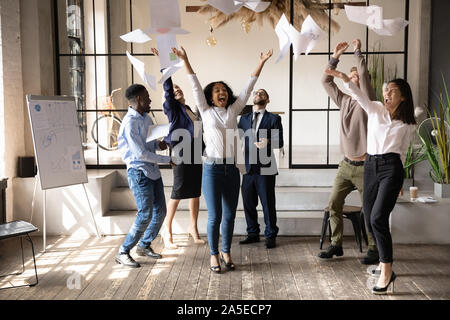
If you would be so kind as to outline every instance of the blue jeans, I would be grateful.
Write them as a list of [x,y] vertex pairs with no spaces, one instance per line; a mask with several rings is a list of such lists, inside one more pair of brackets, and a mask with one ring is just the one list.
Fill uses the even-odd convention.
[[215,255],[219,254],[218,246],[220,233],[219,232],[220,226],[222,233],[222,252],[226,253],[230,253],[237,205],[238,204],[240,183],[240,175],[239,171],[234,164],[217,164],[214,162],[210,163],[206,160],[203,167],[202,184],[203,192],[206,202],[208,210],[208,214],[207,235],[210,248],[210,254]]
[[134,194],[136,201],[138,211],[136,219],[118,253],[129,253],[132,248],[140,241],[139,246],[143,248],[149,248],[150,244],[157,236],[167,213],[163,183],[161,177],[157,180],[152,180],[146,176],[141,170],[130,168],[127,173],[129,185]]

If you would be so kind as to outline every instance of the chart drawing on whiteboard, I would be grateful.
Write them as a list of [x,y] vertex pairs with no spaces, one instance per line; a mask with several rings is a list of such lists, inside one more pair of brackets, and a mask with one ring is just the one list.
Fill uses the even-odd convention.
[[28,108],[30,119],[41,186],[43,190],[77,184],[88,183],[87,174],[82,146],[75,101],[74,97],[49,97],[27,96]]

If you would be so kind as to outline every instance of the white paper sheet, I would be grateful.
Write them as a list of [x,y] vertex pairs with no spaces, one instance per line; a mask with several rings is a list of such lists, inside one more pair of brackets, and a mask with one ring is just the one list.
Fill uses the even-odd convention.
[[303,51],[307,56],[320,40],[326,37],[326,33],[321,29],[309,15],[308,16],[303,23],[301,32],[298,32],[288,21],[285,15],[283,14],[275,29],[275,31],[279,39],[280,51],[280,55],[276,61],[277,64],[289,51],[290,46],[292,43],[294,56],[296,61]]
[[391,36],[393,36],[402,30],[408,25],[408,21],[405,20],[401,18],[397,18],[395,19],[384,19],[383,21],[384,27],[381,29],[374,29],[373,31],[380,35]]
[[156,125],[150,126],[148,132],[146,142],[150,142],[161,138],[166,136],[169,134],[170,124],[169,122],[169,124],[161,125]]
[[307,56],[313,49],[322,39],[326,37],[326,33],[320,28],[310,15],[304,20],[302,25],[301,34],[303,38],[303,44],[306,48],[305,53]]
[[137,29],[133,31],[124,35],[120,36],[121,39],[126,42],[139,43],[141,44],[149,41],[152,40],[145,32],[140,29]]
[[369,29],[380,35],[389,36],[393,36],[399,32],[408,25],[408,21],[401,18],[389,19],[383,19],[383,9],[378,6],[371,6],[367,7],[351,6],[345,5],[345,9],[347,16],[349,20],[357,23],[367,25]]
[[280,54],[275,63],[278,63],[289,51],[290,45],[292,42],[289,35],[289,23],[285,15],[283,14],[276,26],[275,31],[277,35],[279,40]]
[[183,61],[178,62],[178,63],[167,68],[163,71],[163,75],[161,79],[160,79],[158,83],[161,84],[165,82],[166,80],[174,74],[180,69],[184,66],[184,61]]
[[234,0],[207,0],[207,3],[213,7],[227,15],[229,15],[238,11],[239,11],[243,4],[236,5]]
[[437,200],[430,196],[426,196],[428,197],[420,197],[416,198],[413,202],[429,203],[433,203],[437,202]]
[[158,49],[161,69],[167,68],[178,63],[180,61],[176,55],[172,52],[172,48],[178,48],[176,40],[176,35],[172,34],[167,34],[163,35],[157,35],[157,45]]
[[146,84],[153,90],[156,91],[156,78],[151,75],[145,72],[145,66],[144,62],[143,62],[138,59],[134,57],[127,51],[126,53],[128,58],[135,69],[141,78],[144,82]]
[[255,13],[260,13],[264,11],[269,7],[271,3],[266,1],[256,0],[242,0],[238,1],[234,1],[234,4],[241,7],[244,6],[251,10],[257,12]]
[[181,19],[178,1],[176,0],[149,0],[151,28],[156,28],[163,27],[172,28],[181,28]]
[[345,9],[348,19],[353,22],[366,25],[370,28],[375,28],[379,29],[383,27],[383,9],[378,6],[365,6],[363,7],[359,6],[355,6],[345,5]]
[[151,23],[149,28],[145,29],[146,34],[188,34],[189,32],[181,28],[181,17],[179,7],[178,0],[149,0],[150,14],[150,19]]

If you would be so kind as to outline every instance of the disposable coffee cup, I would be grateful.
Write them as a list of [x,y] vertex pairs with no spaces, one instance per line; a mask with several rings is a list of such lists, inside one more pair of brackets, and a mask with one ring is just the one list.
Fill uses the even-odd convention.
[[418,198],[418,187],[414,186],[411,186],[410,189],[410,196],[411,200],[414,200]]

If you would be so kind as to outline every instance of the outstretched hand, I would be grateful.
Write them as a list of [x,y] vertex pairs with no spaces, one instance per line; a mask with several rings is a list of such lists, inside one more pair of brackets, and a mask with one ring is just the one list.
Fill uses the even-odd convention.
[[188,59],[185,49],[181,46],[181,48],[180,50],[175,48],[172,48],[172,52],[180,59],[184,61],[187,61]]
[[350,45],[346,42],[340,42],[342,43],[338,43],[335,48],[333,57],[337,59],[346,51],[349,46]]
[[151,52],[156,56],[159,56],[159,51],[155,48],[151,48]]
[[357,50],[360,50],[361,48],[361,40],[359,39],[355,39],[352,41],[354,52]]
[[325,73],[328,75],[342,79],[345,82],[349,82],[350,80],[350,78],[344,73],[337,70],[327,69],[326,68]]
[[260,56],[260,61],[261,63],[265,63],[273,54],[273,49],[270,49],[267,53],[263,54],[261,51]]

